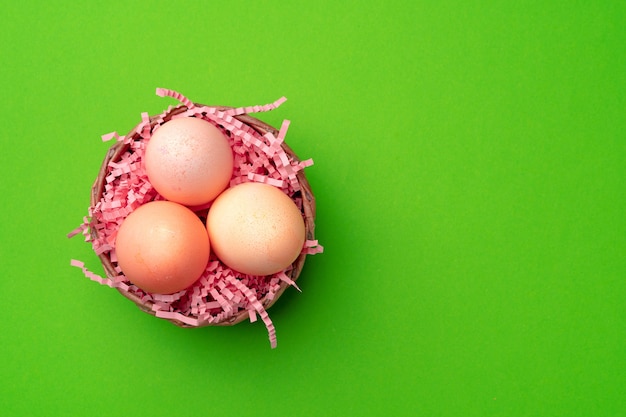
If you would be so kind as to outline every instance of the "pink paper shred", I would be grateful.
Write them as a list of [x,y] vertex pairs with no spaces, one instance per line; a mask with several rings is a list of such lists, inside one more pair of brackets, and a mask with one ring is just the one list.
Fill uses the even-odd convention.
[[[150,201],[163,199],[154,189],[149,182],[142,163],[145,147],[153,132],[160,127],[167,113],[171,110],[171,106],[156,118],[156,124],[152,127],[147,113],[142,113],[142,122],[134,129],[141,139],[135,140],[132,134],[122,136],[114,132],[102,136],[103,141],[114,140],[128,144],[129,148],[118,161],[109,163],[103,195],[100,201],[90,208],[81,225],[67,235],[71,237],[82,234],[86,242],[90,242],[96,254],[108,254],[115,266],[118,275],[111,277],[102,277],[88,270],[83,262],[72,259],[70,265],[81,269],[86,277],[100,284],[128,292],[151,304],[156,317],[178,320],[190,326],[198,326],[221,322],[246,311],[252,323],[261,318],[267,329],[271,347],[275,348],[277,344],[275,328],[260,300],[265,299],[274,300],[282,281],[301,290],[288,275],[292,266],[276,274],[268,276],[250,276],[231,270],[212,255],[204,273],[191,287],[177,293],[168,295],[147,293],[130,283],[116,265],[115,240],[117,231],[123,220],[136,208]],[[230,186],[252,181],[271,184],[290,196],[302,211],[302,200],[298,193],[300,189],[296,175],[300,171],[313,164],[313,160],[293,161],[281,147],[289,126],[289,121],[284,121],[277,135],[270,133],[263,135],[233,117],[244,114],[271,111],[286,101],[284,97],[267,105],[242,107],[221,111],[213,107],[197,106],[183,95],[171,90],[159,88],[155,93],[162,97],[173,97],[188,109],[175,117],[195,117],[208,121],[222,130],[229,139],[235,158],[235,166]],[[301,252],[310,255],[323,252],[323,247],[315,240],[306,240]],[[195,208],[200,217],[206,214],[207,206]],[[97,239],[91,239],[90,230],[98,230]]]

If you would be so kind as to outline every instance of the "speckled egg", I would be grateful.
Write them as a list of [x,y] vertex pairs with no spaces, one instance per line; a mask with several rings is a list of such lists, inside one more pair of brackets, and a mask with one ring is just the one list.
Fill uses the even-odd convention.
[[208,213],[206,224],[213,252],[224,264],[241,273],[252,275],[268,275],[282,271],[294,262],[301,252],[305,241],[305,227],[303,218],[299,209],[289,196],[276,187],[261,183],[250,182],[237,185],[224,191],[213,203]]
[[215,126],[207,121],[192,117],[180,117],[168,121],[155,130],[147,144],[144,157],[147,176],[156,191],[168,200],[191,206],[199,206],[210,202],[228,186],[233,170],[233,154],[227,137]]

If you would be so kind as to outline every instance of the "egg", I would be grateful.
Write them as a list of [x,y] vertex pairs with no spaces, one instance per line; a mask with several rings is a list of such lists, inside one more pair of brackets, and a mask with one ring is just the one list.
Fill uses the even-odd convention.
[[119,228],[115,242],[115,249],[119,267],[130,282],[148,293],[170,294],[185,289],[199,279],[207,266],[210,254],[209,238],[204,224],[196,214],[188,208],[175,202],[165,201],[153,201],[139,207],[125,218]]
[[145,167],[149,182],[153,185],[157,192],[168,200],[191,206],[199,206],[210,202],[228,186],[233,170],[234,158],[228,139],[217,127],[207,121],[192,117],[181,117],[170,120],[156,129],[147,143],[144,157]]
[[305,239],[305,227],[303,218],[299,209],[289,196],[274,186],[261,183],[250,182],[237,185],[224,191],[213,203],[208,213],[206,223],[213,253],[226,265],[236,271],[251,275],[268,275],[282,271],[294,262],[301,252]]

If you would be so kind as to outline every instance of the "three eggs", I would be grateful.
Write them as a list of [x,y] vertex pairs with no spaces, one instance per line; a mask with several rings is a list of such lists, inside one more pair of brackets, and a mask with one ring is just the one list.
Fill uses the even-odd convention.
[[[155,130],[146,146],[144,160],[147,177],[157,192],[167,200],[148,202],[136,209],[122,222],[116,237],[116,253],[119,266],[129,281],[146,292],[165,294],[175,293],[192,285],[203,273],[208,263],[211,252],[225,265],[238,272],[250,275],[268,275],[282,271],[294,262],[299,255],[305,242],[305,227],[301,212],[291,198],[278,188],[268,184],[249,182],[229,187],[234,165],[233,153],[227,137],[212,123],[198,118],[182,117],[168,121]],[[210,205],[205,224],[191,208]]]

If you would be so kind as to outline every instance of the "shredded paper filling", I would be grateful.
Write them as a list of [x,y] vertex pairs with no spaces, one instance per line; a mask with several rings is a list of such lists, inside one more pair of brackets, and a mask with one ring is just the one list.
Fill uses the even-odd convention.
[[[119,159],[108,163],[103,194],[98,202],[91,206],[81,225],[67,235],[71,237],[81,234],[97,255],[107,254],[118,275],[102,277],[90,271],[82,261],[71,260],[71,265],[80,269],[86,277],[100,284],[125,292],[150,305],[156,317],[178,321],[192,327],[221,323],[243,313],[254,323],[259,317],[266,326],[271,347],[275,348],[277,344],[275,328],[261,300],[271,301],[278,296],[282,282],[301,290],[289,276],[293,265],[278,273],[268,276],[254,276],[242,274],[229,268],[212,255],[204,273],[192,286],[174,294],[154,294],[143,291],[126,279],[116,262],[115,241],[117,232],[124,219],[139,206],[148,202],[163,199],[150,184],[143,165],[145,147],[154,131],[161,126],[172,109],[172,106],[152,120],[147,113],[141,113],[142,120],[130,134],[123,136],[113,132],[102,136],[103,141],[115,140],[129,146]],[[186,109],[171,118],[196,117],[209,122],[221,129],[228,139],[234,155],[234,170],[229,186],[245,182],[262,182],[279,188],[291,198],[304,214],[300,185],[297,178],[298,172],[314,163],[311,159],[300,161],[289,156],[282,146],[290,121],[283,121],[277,136],[270,132],[263,135],[234,116],[273,110],[286,101],[284,97],[270,104],[219,110],[214,107],[196,105],[180,93],[160,88],[155,92],[159,96],[176,98]],[[322,252],[324,248],[315,240],[306,240],[302,249],[303,254],[310,255]],[[193,208],[200,217],[206,216],[207,206]]]

